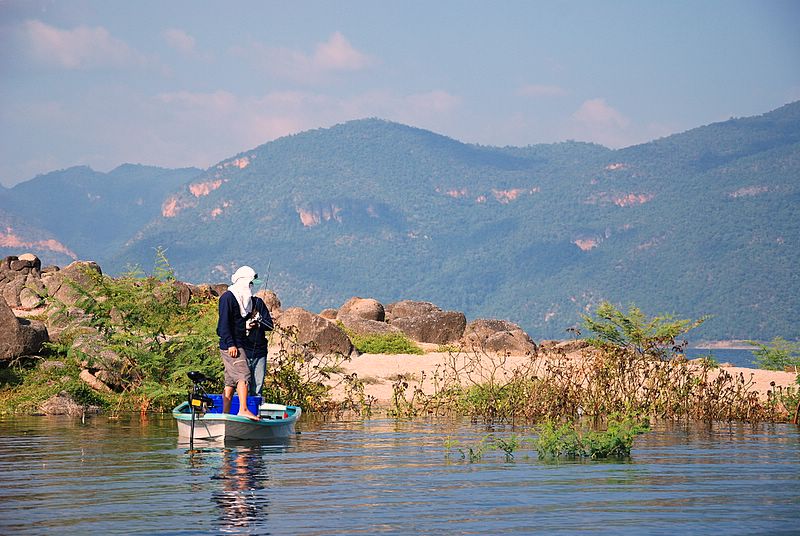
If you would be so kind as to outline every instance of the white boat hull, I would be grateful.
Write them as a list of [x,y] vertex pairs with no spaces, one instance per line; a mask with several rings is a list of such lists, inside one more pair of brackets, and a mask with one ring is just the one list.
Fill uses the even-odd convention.
[[[277,419],[263,419],[259,421],[254,421],[237,415],[216,413],[195,414],[193,439],[210,440],[260,440],[283,439],[296,435],[295,424],[301,413],[301,408],[293,406],[287,406],[287,418]],[[192,436],[192,416],[188,403],[184,402],[173,410],[173,416],[176,420],[179,438],[188,439]]]

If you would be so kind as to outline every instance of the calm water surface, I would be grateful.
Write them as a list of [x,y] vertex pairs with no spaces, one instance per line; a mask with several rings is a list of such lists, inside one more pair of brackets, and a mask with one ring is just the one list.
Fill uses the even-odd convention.
[[537,461],[535,452],[522,449],[510,463],[498,452],[491,452],[476,463],[465,462],[455,450],[448,457],[445,442],[449,439],[473,446],[490,431],[501,437],[528,430],[473,425],[466,421],[414,421],[300,422],[298,437],[282,445],[204,445],[192,454],[177,442],[175,424],[169,415],[140,419],[138,415],[117,420],[96,416],[83,423],[69,418],[33,417],[0,419],[0,534],[486,534],[800,534],[800,429],[791,425],[716,425],[712,427],[660,425],[638,440],[631,459],[625,462],[573,462],[554,464]]

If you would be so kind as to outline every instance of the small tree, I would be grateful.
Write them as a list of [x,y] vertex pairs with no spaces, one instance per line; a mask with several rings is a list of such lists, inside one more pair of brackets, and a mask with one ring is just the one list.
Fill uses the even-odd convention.
[[697,320],[676,319],[671,315],[665,315],[648,318],[636,305],[630,305],[626,314],[609,302],[602,302],[595,311],[595,317],[583,316],[585,327],[596,335],[587,340],[594,345],[600,347],[609,345],[631,351],[639,355],[667,359],[682,349],[683,344],[677,344],[676,339],[704,322],[709,317],[705,316]]
[[776,337],[768,344],[764,344],[752,341],[748,341],[748,343],[758,348],[752,352],[757,358],[752,362],[761,369],[774,370],[784,370],[788,367],[795,367],[795,372],[800,365],[800,342],[790,342],[780,337]]

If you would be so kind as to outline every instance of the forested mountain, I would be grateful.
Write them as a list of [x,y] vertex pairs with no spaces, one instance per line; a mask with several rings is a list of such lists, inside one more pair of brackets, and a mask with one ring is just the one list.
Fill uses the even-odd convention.
[[0,255],[18,254],[23,251],[34,251],[47,263],[64,264],[78,258],[104,260],[119,250],[129,238],[159,214],[165,197],[203,171],[195,168],[171,170],[148,166],[125,164],[107,173],[97,172],[85,166],[80,166],[45,174],[0,192]]
[[117,229],[103,229],[105,250],[91,252],[92,233],[87,208],[74,209],[73,235],[66,235],[54,219],[32,222],[51,233],[83,258],[94,258],[113,274],[131,263],[152,266],[154,247],[163,246],[180,279],[223,282],[237,265],[247,263],[258,269],[286,304],[318,309],[339,305],[352,295],[374,297],[386,303],[399,299],[418,299],[465,312],[469,318],[496,317],[518,322],[535,338],[566,337],[565,331],[603,298],[622,305],[634,302],[650,314],[673,312],[682,317],[713,316],[697,334],[706,338],[744,338],[797,337],[800,314],[800,102],[760,116],[731,120],[617,151],[595,145],[573,142],[517,148],[468,145],[430,132],[376,119],[360,120],[282,138],[240,154],[188,179],[168,196],[162,188],[150,188],[153,198],[163,195],[159,213]]

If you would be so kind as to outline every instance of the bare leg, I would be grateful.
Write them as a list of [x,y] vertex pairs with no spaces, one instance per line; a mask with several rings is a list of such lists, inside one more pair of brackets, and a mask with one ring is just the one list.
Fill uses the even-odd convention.
[[232,386],[225,386],[223,392],[223,410],[222,412],[226,414],[230,412],[232,397],[233,397],[234,387]]
[[246,381],[242,380],[237,383],[237,394],[238,394],[240,403],[238,415],[254,420],[259,420],[259,418],[251,412],[249,410],[247,407],[248,385]]

